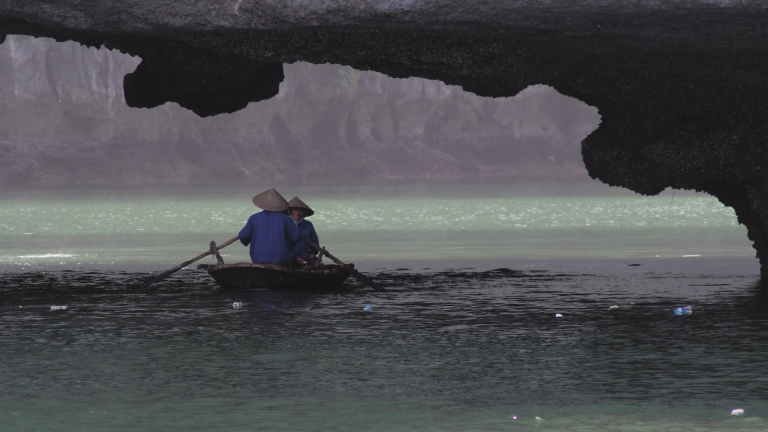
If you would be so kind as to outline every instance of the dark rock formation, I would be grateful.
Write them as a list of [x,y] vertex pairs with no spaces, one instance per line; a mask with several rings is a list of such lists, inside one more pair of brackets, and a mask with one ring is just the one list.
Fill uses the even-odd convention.
[[[252,0],[107,0],[98,2],[23,0],[0,0],[0,33],[15,33],[75,40],[88,45],[104,44],[158,63],[165,57],[209,64],[212,57],[231,59],[218,65],[184,66],[184,70],[201,72],[193,75],[170,69],[175,81],[184,80],[164,94],[168,79],[155,78],[161,98],[181,98],[185,88],[199,92],[218,77],[235,77],[249,60],[259,65],[300,62],[345,64],[360,70],[375,70],[396,78],[414,76],[440,80],[483,96],[511,96],[532,84],[546,84],[601,110],[602,126],[583,142],[583,157],[590,175],[612,185],[625,187],[644,194],[654,194],[669,186],[708,192],[734,208],[755,244],[764,273],[768,273],[768,180],[766,160],[768,86],[764,77],[768,67],[768,10],[763,0],[643,0],[632,2],[617,0],[500,1],[442,0],[303,2]],[[231,87],[223,83],[215,90],[232,103],[203,108],[205,98],[190,97],[183,103],[206,114],[230,111],[242,105],[242,81],[234,80]],[[253,88],[266,89],[275,77],[254,66]],[[147,81],[135,103],[150,105],[151,81]],[[246,98],[260,98],[269,92],[260,89]]]
[[[124,80],[125,100],[130,107],[151,108],[173,101],[202,117],[225,113],[230,113],[243,109],[252,101],[258,101],[271,98],[278,94],[280,84],[283,80],[283,63],[273,63],[263,64],[243,57],[227,56],[220,56],[210,52],[204,52],[197,54],[189,49],[179,49],[149,56],[141,62],[134,72],[126,75]],[[188,77],[196,77],[193,81]],[[195,57],[195,61],[188,60]]]

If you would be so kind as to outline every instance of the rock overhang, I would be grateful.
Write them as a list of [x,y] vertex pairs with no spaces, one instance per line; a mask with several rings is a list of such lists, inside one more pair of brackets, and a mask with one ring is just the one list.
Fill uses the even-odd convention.
[[740,221],[746,225],[765,270],[768,260],[768,151],[768,80],[768,1],[495,1],[447,0],[376,1],[126,0],[81,1],[0,0],[0,34],[25,34],[117,49],[144,59],[135,72],[124,78],[126,101],[134,107],[153,107],[172,100],[203,116],[236,111],[252,102],[276,96],[282,77],[282,64],[300,61],[343,64],[400,78],[415,76],[440,80],[485,97],[513,96],[532,84],[545,84],[600,109],[602,125],[583,142],[583,159],[592,177],[645,194],[656,194],[668,186],[709,192],[735,209]]
[[[307,61],[315,63],[339,63],[365,70],[376,70],[395,77],[420,76],[444,81],[484,96],[512,96],[528,85],[538,83],[563,86],[563,81],[573,80],[576,84],[587,75],[611,84],[610,71],[603,78],[593,65],[611,64],[611,56],[622,62],[631,62],[634,57],[723,54],[764,52],[768,44],[768,3],[745,0],[695,1],[604,0],[592,1],[504,1],[444,0],[374,1],[356,0],[325,1],[207,0],[60,0],[54,3],[37,0],[0,0],[0,32],[74,40],[89,46],[104,46],[138,56],[153,64],[142,67],[138,78],[159,79],[156,69],[162,66],[171,72],[168,81],[209,77],[196,85],[193,81],[177,91],[156,97],[178,101],[205,116],[242,108],[242,99],[228,107],[201,108],[181,97],[199,87],[213,87],[220,93],[232,82],[232,97],[245,93],[253,100],[270,96],[280,76],[272,68],[254,75],[250,69],[260,70],[269,65]],[[260,90],[248,93],[236,77],[244,75],[262,83]],[[129,90],[129,104],[152,107],[157,101],[146,99],[139,90],[135,98]],[[551,71],[550,63],[564,61],[570,70]],[[587,98],[574,87],[572,96]],[[169,83],[160,79],[161,88],[167,91]]]

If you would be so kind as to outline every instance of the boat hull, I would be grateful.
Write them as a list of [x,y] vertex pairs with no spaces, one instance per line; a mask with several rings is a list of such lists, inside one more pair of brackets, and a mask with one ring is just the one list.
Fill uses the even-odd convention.
[[337,266],[324,266],[320,268],[304,271],[271,264],[247,263],[238,263],[236,264],[225,264],[205,267],[208,272],[223,289],[232,290],[298,289],[303,290],[327,290],[340,288],[349,276]]

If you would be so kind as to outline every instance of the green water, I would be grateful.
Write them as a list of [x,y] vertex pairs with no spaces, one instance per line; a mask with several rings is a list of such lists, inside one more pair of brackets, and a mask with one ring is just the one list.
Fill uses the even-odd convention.
[[[591,185],[483,185],[375,186],[352,188],[281,188],[287,199],[297,194],[317,211],[312,218],[322,243],[335,254],[366,268],[389,268],[395,266],[472,266],[504,260],[589,259],[629,259],[677,257],[747,257],[755,255],[743,226],[738,225],[733,210],[720,204],[715,198],[702,194],[666,192],[659,196],[645,197],[605,186]],[[211,240],[221,243],[236,235],[255,208],[249,200],[258,190],[223,190],[97,191],[73,193],[5,193],[0,202],[0,268],[125,268],[154,270],[167,267],[203,252]],[[237,243],[222,252],[226,262],[248,261],[246,249]]]
[[[211,239],[220,243],[234,237],[255,208],[249,199],[263,189],[45,192],[3,192],[0,202],[0,431],[418,431],[768,431],[768,389],[764,365],[768,347],[768,292],[761,282],[753,249],[732,211],[707,195],[666,191],[661,196],[645,197],[595,184],[571,185],[406,185],[278,189],[288,198],[297,195],[315,209],[314,223],[322,244],[340,258],[354,262],[387,289],[373,292],[351,280],[341,292],[219,291],[210,276],[191,267],[141,292],[134,288],[149,270],[162,270],[205,251]],[[237,243],[222,251],[226,262],[248,261],[247,249]],[[676,317],[671,311],[686,304],[693,307],[692,316]],[[51,311],[50,305],[69,305],[66,311]],[[744,417],[729,414],[736,407],[745,409]]]

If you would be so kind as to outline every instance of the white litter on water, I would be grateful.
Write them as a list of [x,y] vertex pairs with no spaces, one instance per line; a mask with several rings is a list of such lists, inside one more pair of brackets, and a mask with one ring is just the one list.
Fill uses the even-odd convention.
[[61,310],[65,310],[69,307],[65,305],[64,306],[56,305],[52,305],[50,308],[51,311]]
[[613,305],[608,308],[610,309],[617,309],[620,307],[617,305]]
[[372,306],[370,305],[366,305],[363,310],[363,311],[367,312],[371,312],[372,310]]
[[733,409],[731,412],[731,415],[738,416],[740,416],[744,414],[744,409],[738,408],[737,409]]
[[554,316],[557,318],[563,317],[563,315],[558,313]]
[[234,302],[232,306],[234,307],[232,308],[238,309],[243,307],[243,303],[241,302]]

